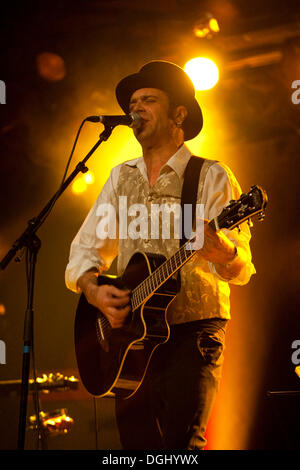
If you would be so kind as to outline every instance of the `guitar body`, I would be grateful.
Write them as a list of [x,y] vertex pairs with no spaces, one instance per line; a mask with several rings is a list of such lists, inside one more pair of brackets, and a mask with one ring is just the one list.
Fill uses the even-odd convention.
[[[123,328],[111,329],[102,313],[97,309],[88,303],[84,295],[81,295],[75,316],[75,349],[79,373],[83,384],[89,393],[99,397],[111,394],[117,397],[126,398],[134,394],[141,384],[146,373],[152,354],[157,347],[169,339],[169,328],[166,317],[167,307],[177,294],[178,288],[177,282],[174,278],[170,278],[144,301],[141,305],[131,313],[126,324]],[[163,256],[138,252],[133,255],[121,277],[99,276],[98,280],[99,284],[112,284],[119,288],[127,288],[131,290],[135,288],[166,260]]]

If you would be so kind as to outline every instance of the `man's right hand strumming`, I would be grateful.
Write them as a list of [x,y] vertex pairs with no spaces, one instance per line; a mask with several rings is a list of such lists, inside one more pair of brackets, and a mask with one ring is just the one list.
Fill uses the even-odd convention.
[[125,290],[119,289],[112,285],[103,285],[99,286],[97,283],[97,270],[84,273],[78,280],[77,284],[85,295],[87,301],[92,305],[99,309],[106,317],[113,328],[119,328],[123,326],[131,309],[130,304],[130,290]]

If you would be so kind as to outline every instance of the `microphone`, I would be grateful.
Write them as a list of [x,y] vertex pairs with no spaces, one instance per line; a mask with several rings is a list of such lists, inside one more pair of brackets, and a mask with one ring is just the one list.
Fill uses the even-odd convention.
[[96,122],[100,122],[106,126],[111,126],[111,127],[119,125],[125,125],[131,127],[139,127],[141,123],[141,117],[136,113],[134,112],[127,115],[109,115],[89,116],[89,117],[85,119],[88,121],[98,123]]

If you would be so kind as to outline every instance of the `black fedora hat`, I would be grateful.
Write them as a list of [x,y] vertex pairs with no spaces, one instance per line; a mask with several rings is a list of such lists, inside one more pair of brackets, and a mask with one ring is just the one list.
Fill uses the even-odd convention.
[[184,132],[185,140],[190,140],[197,136],[201,130],[203,125],[203,118],[201,109],[195,97],[195,89],[191,80],[182,68],[170,62],[164,61],[153,61],[144,65],[139,71],[124,78],[119,82],[116,88],[116,94],[117,100],[123,111],[127,114],[129,113],[129,104],[132,94],[137,90],[143,88],[156,88],[164,91],[169,95],[176,105],[184,105],[188,112],[187,116],[182,126]]

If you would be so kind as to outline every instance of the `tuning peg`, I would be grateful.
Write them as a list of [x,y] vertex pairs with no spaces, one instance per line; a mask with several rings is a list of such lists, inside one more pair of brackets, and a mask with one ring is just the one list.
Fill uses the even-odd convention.
[[251,227],[249,228],[253,227],[253,223],[250,217],[247,222],[249,227]]
[[259,222],[260,221],[263,221],[265,217],[265,213],[260,213],[258,217]]
[[237,229],[240,234],[241,230],[240,225],[238,225],[234,228],[238,228]]

